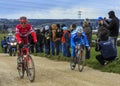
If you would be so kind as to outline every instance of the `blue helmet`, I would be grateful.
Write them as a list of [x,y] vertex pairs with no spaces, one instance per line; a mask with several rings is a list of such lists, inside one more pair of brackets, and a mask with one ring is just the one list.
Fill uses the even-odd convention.
[[98,17],[98,21],[103,20],[103,18],[102,17]]

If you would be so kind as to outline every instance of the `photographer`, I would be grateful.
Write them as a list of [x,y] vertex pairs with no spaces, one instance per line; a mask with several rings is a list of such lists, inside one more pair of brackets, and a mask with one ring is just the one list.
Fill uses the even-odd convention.
[[113,61],[117,55],[117,52],[113,45],[113,44],[111,40],[108,40],[108,34],[106,30],[107,29],[103,29],[102,33],[101,34],[101,39],[98,43],[98,46],[96,46],[96,51],[100,51],[101,54],[97,55],[96,58],[101,64],[102,65],[106,65],[107,63],[107,61]]

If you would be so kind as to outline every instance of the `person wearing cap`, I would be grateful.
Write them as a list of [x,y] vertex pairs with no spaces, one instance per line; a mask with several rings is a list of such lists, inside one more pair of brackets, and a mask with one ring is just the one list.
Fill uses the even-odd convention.
[[68,28],[69,27],[65,26],[61,29],[63,29],[63,33],[61,41],[62,41],[63,49],[63,56],[66,57],[70,57],[70,33],[68,32]]
[[[83,48],[83,45],[87,47],[88,50],[90,50],[90,47],[86,36],[84,32],[83,33],[83,28],[81,26],[77,26],[76,31],[72,32],[71,35],[71,46],[72,50],[71,55],[72,60],[74,61],[75,53],[76,44],[80,44]],[[73,63],[73,68],[75,66]]]
[[[107,24],[102,17],[98,17],[98,25],[99,23],[98,31],[96,35],[97,35],[97,41],[102,40],[103,38],[107,39],[106,38],[104,38],[109,36],[109,32],[106,26],[108,26],[105,24]],[[102,34],[103,30],[105,30],[107,34],[105,34],[107,35],[103,37],[101,34]]]
[[109,39],[110,40],[112,41],[114,46],[116,49],[117,51],[117,40],[119,33],[119,20],[116,16],[114,11],[109,11],[108,13],[109,17],[111,20],[108,26],[109,27],[107,27],[110,32]]

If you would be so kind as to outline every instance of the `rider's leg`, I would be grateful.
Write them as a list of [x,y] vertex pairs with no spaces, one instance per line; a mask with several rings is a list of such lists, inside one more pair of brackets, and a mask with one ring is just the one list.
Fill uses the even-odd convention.
[[75,60],[75,47],[72,46],[72,50],[71,57],[73,63],[72,66],[75,67],[75,62],[74,64]]

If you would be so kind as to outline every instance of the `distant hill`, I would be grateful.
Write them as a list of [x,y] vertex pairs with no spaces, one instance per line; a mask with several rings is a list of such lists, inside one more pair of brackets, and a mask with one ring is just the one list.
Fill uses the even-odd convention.
[[[82,25],[83,19],[28,19],[29,23],[32,24],[33,27],[40,27],[45,25],[49,25],[55,23],[65,24],[69,26],[69,25],[74,23],[78,25]],[[2,25],[6,26],[6,28],[13,28],[19,23],[18,19],[0,19],[0,30]],[[94,28],[97,27],[98,23],[97,25],[97,20],[95,19],[90,19],[92,27]]]

